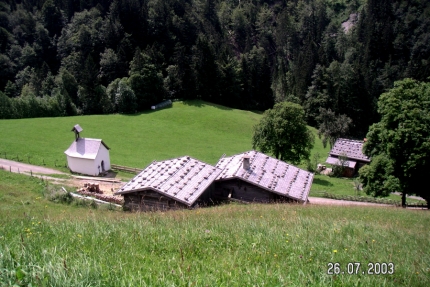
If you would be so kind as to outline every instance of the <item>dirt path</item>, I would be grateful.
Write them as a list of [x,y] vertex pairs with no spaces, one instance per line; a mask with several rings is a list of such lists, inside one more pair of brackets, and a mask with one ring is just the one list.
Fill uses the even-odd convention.
[[43,174],[47,175],[48,174],[67,174],[65,173],[54,169],[23,163],[14,161],[0,158],[0,169],[2,166],[4,170],[10,170],[13,172],[18,173],[18,168],[20,173],[21,172],[25,172],[30,173],[30,172]]
[[324,198],[310,197],[308,198],[309,202],[308,204],[323,205],[331,205],[350,206],[354,206],[352,205],[359,206],[369,206],[390,207],[395,207],[392,205],[375,203],[365,202],[352,201],[340,200]]
[[[46,175],[55,174],[71,175],[51,168],[44,167],[3,159],[0,158],[0,168],[9,171],[16,173],[20,173],[28,175],[32,174],[37,177],[43,177],[43,179],[48,180],[53,183],[58,184],[62,184],[76,188],[82,187],[84,183],[88,182],[92,182],[99,181],[99,185],[101,190],[102,190],[107,194],[112,194],[114,190],[118,189],[125,183],[119,182],[114,182],[110,181],[104,182],[108,179],[93,177],[86,177],[74,176],[70,179],[57,178],[48,176]],[[111,177],[110,180],[114,180]]]

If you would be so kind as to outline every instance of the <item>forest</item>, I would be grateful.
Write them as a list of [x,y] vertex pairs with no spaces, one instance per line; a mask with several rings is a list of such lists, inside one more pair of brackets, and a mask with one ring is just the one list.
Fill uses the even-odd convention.
[[0,2],[0,119],[88,114],[133,113],[145,110],[165,99],[200,99],[234,108],[263,111],[284,100],[303,105],[308,125],[318,127],[324,115],[350,124],[349,137],[363,137],[371,124],[378,121],[377,102],[380,95],[393,87],[394,82],[406,78],[429,82],[430,74],[430,1],[421,0],[148,0],[9,0]]

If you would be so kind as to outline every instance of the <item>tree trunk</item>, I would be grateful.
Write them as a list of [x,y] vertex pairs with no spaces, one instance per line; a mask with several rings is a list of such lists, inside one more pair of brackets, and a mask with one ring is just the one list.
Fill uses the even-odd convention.
[[404,191],[402,194],[402,207],[405,208],[406,208],[406,194]]

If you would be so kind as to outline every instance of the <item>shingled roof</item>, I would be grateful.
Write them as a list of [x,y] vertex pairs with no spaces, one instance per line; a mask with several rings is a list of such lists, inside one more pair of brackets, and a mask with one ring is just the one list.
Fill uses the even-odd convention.
[[84,138],[78,138],[77,140],[73,142],[70,146],[64,153],[69,156],[72,157],[82,158],[89,159],[95,159],[102,144],[103,145],[108,149],[110,148],[100,139]]
[[340,138],[338,139],[337,139],[333,147],[330,152],[330,156],[334,156],[339,157],[337,156],[345,155],[347,158],[364,162],[370,162],[370,158],[363,154],[362,152],[362,148],[364,143],[363,141]]
[[[291,198],[295,200],[303,201],[307,201],[308,196],[313,180],[313,174],[272,157],[266,155],[257,151],[250,151],[220,159],[216,166],[223,170],[216,180],[227,180],[237,178],[255,185],[274,193]],[[243,157],[249,157],[249,169],[243,169]]]
[[215,167],[187,156],[177,158],[158,162],[156,160],[114,194],[118,195],[136,192],[137,191],[152,190],[183,203],[188,206],[192,206],[193,204],[222,171]]

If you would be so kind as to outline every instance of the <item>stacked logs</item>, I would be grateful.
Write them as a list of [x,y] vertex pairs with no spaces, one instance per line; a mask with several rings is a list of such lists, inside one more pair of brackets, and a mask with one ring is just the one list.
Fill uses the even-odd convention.
[[93,183],[87,182],[89,183],[84,183],[84,186],[78,189],[77,192],[82,195],[89,196],[91,196],[97,199],[117,204],[123,204],[123,199],[121,198],[123,197],[104,194],[97,183]]
[[98,183],[94,183],[86,182],[88,183],[84,183],[83,191],[93,192],[96,193],[103,194],[103,192],[101,191]]

